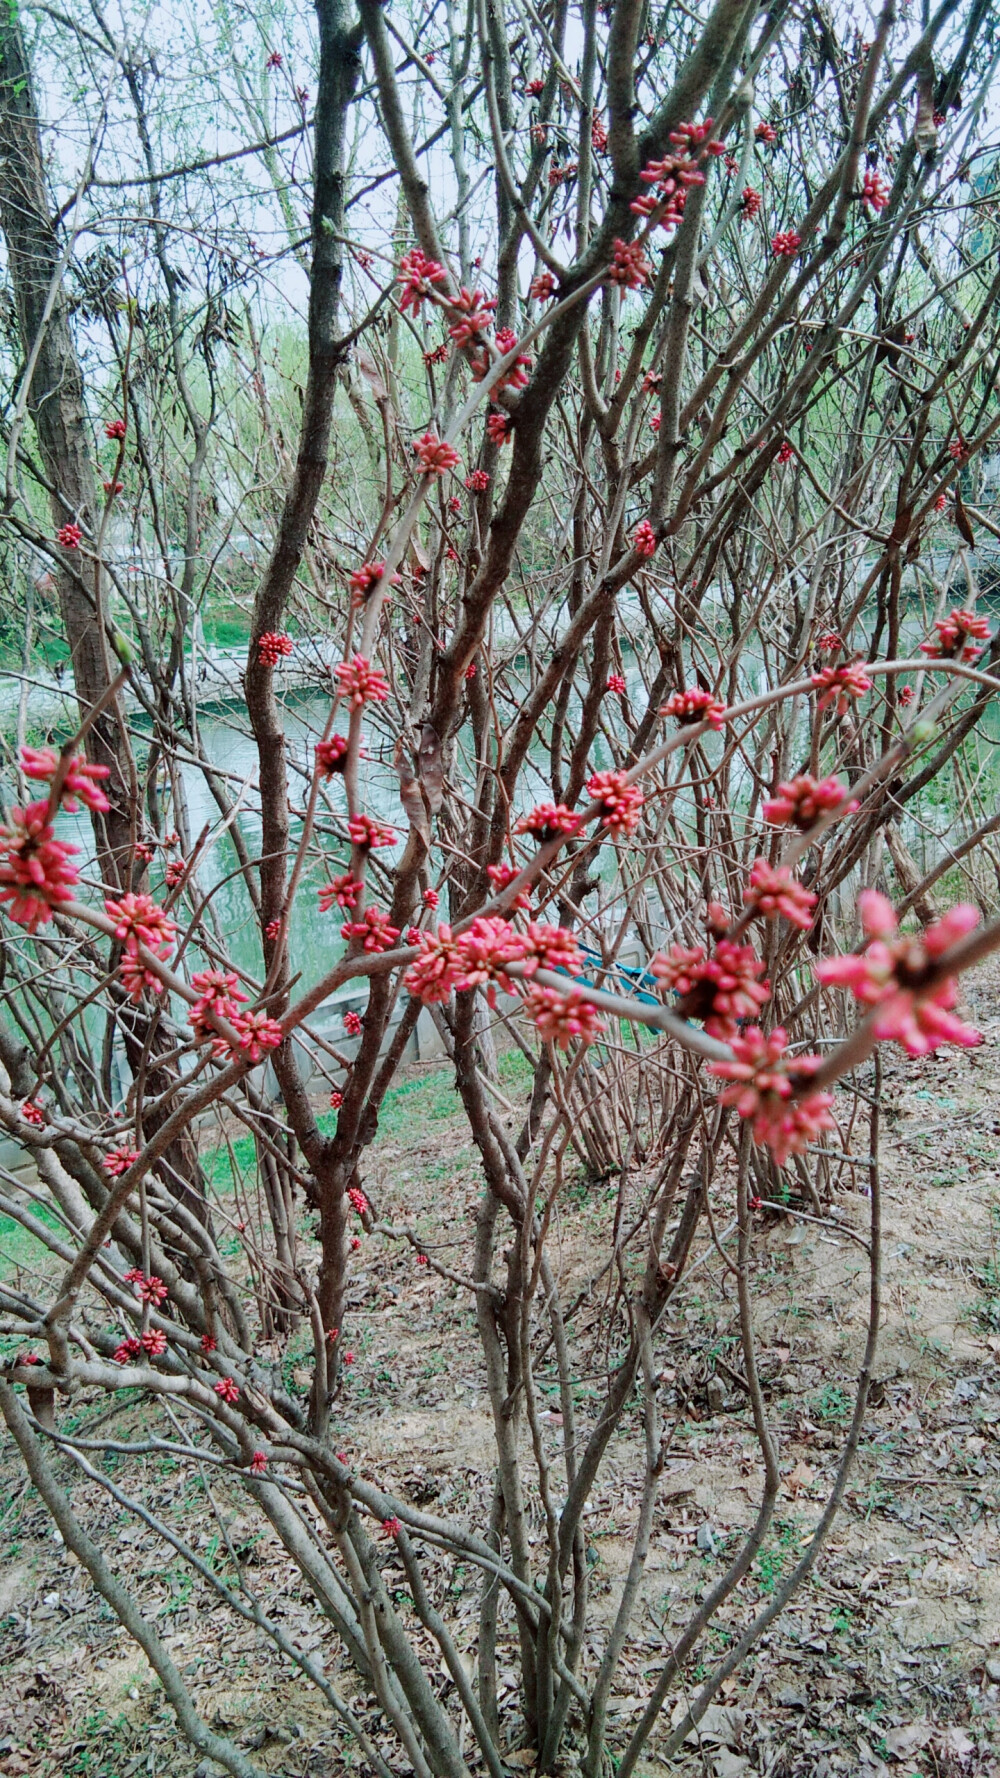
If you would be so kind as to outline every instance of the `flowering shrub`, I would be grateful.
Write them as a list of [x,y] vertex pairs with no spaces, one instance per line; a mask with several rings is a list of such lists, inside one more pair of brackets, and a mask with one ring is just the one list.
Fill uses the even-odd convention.
[[[267,98],[267,127],[194,164],[178,120],[211,112],[247,45],[218,8],[171,14],[170,81],[117,82],[113,177],[80,181],[59,147],[107,112],[106,83],[58,7],[30,39],[45,78],[18,85],[23,141],[46,143],[45,197],[0,154],[0,225],[26,210],[52,300],[40,338],[26,257],[6,242],[11,402],[4,648],[13,677],[0,853],[2,1137],[26,1156],[34,1259],[5,1294],[0,1414],[40,1482],[89,1466],[66,1499],[97,1541],[120,1515],[168,1525],[155,1485],[162,1452],[194,1518],[207,1485],[252,1544],[280,1551],[254,1581],[253,1628],[311,1691],[335,1765],[463,1778],[529,1751],[540,1773],[671,1770],[712,1700],[740,1703],[735,1666],[804,1579],[849,1480],[860,1417],[815,1514],[819,1531],[755,1616],[755,1558],[787,1480],[768,1459],[758,1515],[660,1651],[643,1649],[648,1529],[658,1523],[661,1445],[712,1340],[731,1341],[757,1429],[768,1419],[757,1362],[760,1211],[827,1220],[836,1194],[878,1223],[881,1044],[905,1076],[935,1046],[978,1041],[958,1009],[964,971],[1000,949],[991,851],[999,648],[975,584],[997,505],[986,473],[1000,409],[991,363],[996,295],[970,240],[990,222],[976,168],[990,165],[990,9],[882,10],[862,46],[847,15],[825,19],[819,81],[814,21],[801,9],[686,6],[681,24],[609,4],[561,13],[496,1],[471,23],[450,8],[290,14],[285,58],[259,35],[247,66]],[[445,1441],[440,1498],[400,1485],[393,1424],[410,1379],[382,1358],[424,1344],[496,1443],[471,1491]],[[249,1770],[145,1614],[144,1648],[199,1757]],[[590,1508],[626,1486],[636,1505],[612,1610],[586,1559]],[[704,1265],[727,1284],[715,1334],[673,1300]],[[938,69],[962,153],[933,153],[924,81]],[[95,1425],[125,1384],[141,1436],[116,1437],[113,1480]],[[196,1568],[222,1619],[248,1606],[213,1562]],[[875,1237],[858,1415],[882,1317]],[[144,140],[183,177],[151,211]],[[931,901],[947,871],[968,885],[941,920]],[[460,1144],[433,1139],[438,1108],[467,1121]],[[375,1291],[379,1328],[368,1365],[357,1340]],[[75,271],[61,234],[107,246]],[[678,107],[732,119],[728,153],[710,119],[676,122]],[[48,734],[54,710],[77,712],[77,734]],[[242,677],[224,635],[249,637]],[[146,41],[125,0],[121,30]]]

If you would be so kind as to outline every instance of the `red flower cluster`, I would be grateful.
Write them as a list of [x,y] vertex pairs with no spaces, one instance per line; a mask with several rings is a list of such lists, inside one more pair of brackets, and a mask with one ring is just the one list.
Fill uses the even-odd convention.
[[861,197],[862,202],[878,213],[889,203],[890,193],[880,174],[872,169],[868,169],[864,173]]
[[421,472],[429,476],[441,476],[458,465],[459,459],[458,454],[450,444],[441,440],[435,432],[429,431],[416,441],[413,447]]
[[112,1177],[117,1177],[125,1174],[139,1158],[139,1151],[124,1142],[106,1154],[102,1164],[105,1171]]
[[[763,802],[763,816],[774,825],[781,826],[791,823],[803,831],[808,831],[824,813],[840,806],[849,792],[837,777],[832,776],[820,781],[810,774],[801,774],[792,780],[779,783],[775,796]],[[853,812],[860,805],[852,800],[843,813]]]
[[399,308],[402,313],[412,312],[415,317],[419,315],[423,302],[432,292],[433,287],[447,282],[447,275],[443,266],[427,258],[420,249],[416,248],[401,257],[398,280],[403,286]]
[[575,834],[581,824],[581,817],[562,804],[543,803],[538,805],[516,823],[514,830],[515,834],[529,833],[538,843],[544,843],[561,835]]
[[383,1521],[382,1528],[389,1537],[394,1539],[399,1536],[401,1529],[400,1521],[394,1515]]
[[[237,1047],[252,1064],[256,1065],[262,1060],[265,1052],[279,1047],[283,1040],[283,1034],[279,1023],[262,1010],[238,1013],[230,1019],[237,1033]],[[221,1047],[229,1049],[224,1043]]]
[[662,988],[675,991],[680,997],[677,1011],[683,1017],[701,1019],[709,1035],[728,1041],[737,1033],[738,1021],[755,1016],[770,997],[769,983],[763,977],[765,965],[755,954],[752,947],[721,938],[710,957],[700,945],[689,948],[674,944],[666,954],[656,953],[651,960],[650,968]]
[[351,708],[360,709],[366,702],[382,702],[387,699],[389,687],[384,675],[378,670],[361,654],[356,653],[351,660],[338,663],[334,670],[340,694],[346,698]]
[[349,1187],[346,1194],[353,1208],[360,1217],[370,1213],[371,1207],[366,1195],[359,1187]]
[[182,885],[187,874],[188,866],[184,859],[169,861],[165,873],[165,884],[170,889],[176,889]]
[[820,635],[817,642],[817,647],[821,653],[835,653],[844,647],[843,639],[837,631],[827,631]]
[[790,461],[794,455],[794,448],[789,440],[784,440],[780,446],[777,453],[777,462],[782,465]]
[[535,77],[526,84],[525,91],[527,95],[534,97],[540,96],[544,90],[545,81],[539,77]]
[[26,926],[31,934],[51,919],[53,906],[72,900],[72,886],[78,882],[78,871],[68,860],[79,850],[74,845],[54,839],[54,827],[48,822],[48,803],[40,801],[22,809],[11,810],[10,825],[0,827],[0,904],[8,904],[6,910],[13,922]]
[[625,694],[627,688],[625,677],[617,673],[610,673],[606,683],[606,691],[616,694],[621,695]]
[[639,823],[644,797],[640,785],[627,783],[625,772],[611,770],[594,773],[586,783],[587,793],[600,804],[601,821],[615,839],[627,837],[635,831]]
[[360,1037],[363,1027],[362,1017],[355,1011],[349,1010],[345,1012],[343,1020],[345,1033],[350,1037]]
[[488,473],[481,469],[475,469],[465,480],[465,487],[474,493],[484,491],[489,487],[490,477]]
[[83,533],[81,527],[74,522],[68,522],[56,531],[56,540],[64,549],[77,549],[82,541]]
[[449,327],[449,335],[458,347],[464,347],[476,341],[479,335],[491,326],[494,303],[487,301],[482,291],[478,289],[470,291],[463,285],[457,298],[452,299],[450,306],[458,315],[459,319]]
[[486,427],[487,435],[491,442],[498,446],[502,446],[510,440],[512,432],[512,423],[509,416],[501,412],[492,412],[487,416]]
[[439,896],[437,891],[433,887],[429,887],[423,891],[422,899],[424,907],[434,910],[439,906]]
[[167,1349],[167,1337],[165,1331],[161,1329],[149,1329],[140,1336],[140,1345],[150,1359],[163,1356]]
[[945,1043],[971,1048],[983,1041],[980,1033],[953,1015],[958,996],[956,977],[936,975],[939,957],[979,923],[979,912],[970,904],[958,904],[919,937],[898,936],[898,920],[889,900],[875,890],[862,891],[857,900],[864,932],[869,942],[863,954],[836,956],[816,964],[814,973],[824,985],[848,987],[861,1004],[876,1008],[874,1028],[878,1040],[895,1039],[912,1056],[924,1055]]
[[165,1282],[156,1275],[146,1276],[140,1272],[137,1278],[134,1273],[128,1276],[136,1283],[139,1300],[159,1308],[168,1296],[168,1288]]
[[555,291],[556,283],[553,273],[546,269],[535,275],[529,287],[529,297],[536,300],[543,301],[551,297]]
[[27,1099],[20,1105],[20,1116],[28,1124],[37,1127],[44,1127],[45,1117],[43,1111],[33,1100]]
[[377,821],[365,814],[359,814],[348,819],[348,834],[353,845],[362,852],[393,846],[396,842],[396,832],[391,826]]
[[345,768],[349,747],[348,738],[339,734],[334,734],[331,738],[316,745],[316,768],[327,778],[331,778],[336,772],[342,772]]
[[937,635],[921,644],[921,651],[931,658],[957,658],[966,663],[975,661],[984,651],[976,642],[986,643],[992,638],[988,619],[965,608],[954,608],[945,619],[935,619]]
[[769,919],[782,915],[791,923],[806,931],[812,922],[818,897],[792,877],[788,868],[784,866],[772,867],[764,857],[758,857],[752,866],[749,884],[743,893],[744,903],[757,914]]
[[408,992],[426,1004],[447,1001],[452,991],[461,991],[487,982],[498,984],[507,992],[515,992],[516,984],[507,973],[511,964],[523,965],[523,974],[530,978],[539,968],[579,973],[583,963],[575,938],[567,929],[530,922],[522,933],[500,916],[478,916],[464,934],[453,938],[450,927],[442,923],[436,933],[422,932],[416,935],[421,953],[404,978]]
[[[520,868],[505,861],[487,866],[487,875],[497,891],[503,890],[520,875]],[[514,898],[512,905],[513,909],[529,910],[531,905],[529,892],[523,888]]]
[[731,1040],[736,1060],[708,1064],[708,1073],[734,1083],[720,1094],[721,1104],[734,1106],[742,1118],[752,1120],[753,1141],[769,1149],[778,1165],[783,1165],[791,1153],[802,1153],[823,1132],[835,1127],[830,1111],[833,1096],[827,1092],[803,1090],[822,1061],[816,1054],[787,1059],[784,1055],[787,1043],[785,1030],[778,1026],[766,1037],[756,1025]]
[[338,1088],[334,1088],[330,1094],[329,1102],[332,1109],[338,1110],[342,1107],[343,1101],[343,1091]]
[[347,872],[318,889],[319,911],[325,914],[334,903],[344,908],[354,908],[359,900],[363,887],[362,881]]
[[692,688],[675,692],[659,712],[660,716],[675,718],[681,727],[706,722],[715,732],[722,729],[725,718],[725,707],[708,691],[701,688]]
[[[374,561],[363,564],[352,572],[349,577],[349,585],[352,595],[352,606],[356,607],[365,601],[384,577],[385,561]],[[399,575],[392,575],[391,584],[398,584],[400,579]]]
[[552,988],[532,985],[523,1003],[525,1012],[536,1026],[543,1041],[553,1043],[562,1050],[567,1050],[573,1039],[578,1038],[585,1044],[591,1043],[605,1029],[595,1007],[575,988],[564,994]]
[[267,631],[260,636],[258,643],[258,660],[261,665],[271,668],[275,667],[281,658],[290,656],[293,651],[293,643],[291,637],[286,633]]
[[743,189],[741,201],[741,217],[745,220],[753,219],[760,211],[762,204],[762,198],[761,193],[751,186],[747,186]]
[[777,231],[772,238],[772,251],[775,256],[792,258],[796,257],[801,247],[801,235],[793,229],[781,231]]
[[970,453],[968,445],[964,439],[960,437],[950,443],[948,447],[949,454],[958,465],[962,465],[968,460]]
[[114,937],[125,946],[126,953],[137,957],[140,943],[161,959],[169,957],[176,931],[176,924],[148,894],[128,892],[117,901],[106,899],[104,904],[105,910],[115,924]]
[[120,1342],[113,1354],[113,1362],[119,1365],[124,1365],[140,1355],[142,1349],[141,1340],[135,1336],[130,1336]]
[[221,1400],[229,1405],[235,1405],[239,1399],[239,1387],[232,1378],[224,1377],[214,1385],[214,1390]]
[[251,1475],[259,1476],[265,1474],[267,1470],[267,1457],[264,1451],[260,1450],[254,1450],[249,1467]]
[[217,1349],[217,1341],[215,1337],[209,1333],[205,1333],[201,1338],[200,1345],[203,1352],[207,1354]]
[[608,275],[610,282],[628,289],[638,289],[648,283],[651,275],[651,268],[644,255],[641,243],[637,242],[627,243],[617,237],[614,242],[613,262]]
[[578,163],[574,161],[563,163],[554,163],[550,168],[548,174],[549,187],[554,188],[575,176],[578,170]]
[[[75,754],[70,760],[62,783],[60,801],[69,813],[76,813],[79,807],[78,798],[92,811],[107,812],[110,805],[99,783],[110,775],[110,769],[107,765],[92,764]],[[20,749],[20,767],[26,778],[52,783],[59,765],[60,755],[51,747],[34,748],[26,745]]]
[[648,519],[643,519],[638,524],[633,534],[633,545],[639,555],[644,558],[650,558],[655,554],[657,547],[656,533]]
[[771,124],[765,121],[760,121],[755,128],[755,139],[759,142],[769,146],[777,142],[777,132]]
[[237,974],[220,969],[209,969],[193,975],[191,984],[199,997],[191,1008],[188,1017],[197,1041],[208,1039],[217,1042],[217,1035],[208,1021],[210,1015],[230,1021],[239,1017],[238,1003],[246,1002],[248,997],[240,990]]
[[602,153],[607,149],[608,141],[607,131],[602,121],[596,116],[592,119],[591,132],[591,140],[593,152]]
[[366,907],[361,921],[345,922],[341,928],[341,936],[349,942],[360,942],[364,952],[375,953],[390,950],[399,937],[399,930],[390,924],[388,914],[376,907]]
[[119,417],[107,423],[105,427],[105,434],[108,439],[120,441],[126,437],[127,429],[127,421],[123,418]]
[[829,667],[811,676],[811,684],[821,694],[817,703],[817,711],[821,712],[830,705],[835,705],[837,717],[843,716],[850,706],[852,700],[858,700],[872,688],[873,682],[864,672],[862,663],[855,662],[846,665]]

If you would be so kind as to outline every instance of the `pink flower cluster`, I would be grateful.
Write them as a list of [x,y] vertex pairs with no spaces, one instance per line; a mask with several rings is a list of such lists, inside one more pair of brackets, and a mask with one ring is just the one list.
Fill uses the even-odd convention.
[[791,923],[806,931],[812,923],[818,897],[792,877],[788,868],[780,865],[773,868],[763,856],[756,858],[751,870],[750,881],[743,893],[744,903],[755,913],[769,919],[782,915]]
[[122,1143],[111,1150],[105,1155],[102,1164],[105,1171],[112,1177],[117,1177],[125,1174],[139,1158],[139,1151],[135,1149],[126,1143]]
[[529,287],[529,297],[535,300],[544,301],[551,297],[555,290],[556,284],[555,278],[552,272],[546,269],[534,276]]
[[349,748],[349,740],[344,736],[335,733],[331,738],[316,745],[316,768],[327,778],[345,769]]
[[512,433],[512,423],[510,418],[507,414],[497,411],[489,414],[486,424],[487,435],[491,442],[499,447],[510,441]]
[[[60,800],[68,812],[76,813],[79,806],[77,798],[89,809],[96,812],[108,812],[110,805],[99,783],[109,777],[110,769],[107,765],[92,764],[79,755],[74,755],[70,760],[63,779]],[[20,766],[26,778],[52,783],[59,767],[60,755],[51,747],[35,748],[23,745],[20,752]]]
[[615,839],[629,837],[639,825],[644,796],[639,785],[627,783],[625,772],[610,770],[594,773],[587,782],[586,789],[592,799],[600,804],[600,815],[602,826],[606,827]]
[[399,937],[399,930],[390,924],[388,914],[376,907],[371,906],[365,909],[361,920],[345,922],[341,928],[341,936],[350,943],[359,942],[365,952],[374,953],[390,950]]
[[447,283],[447,273],[442,265],[426,257],[419,248],[415,248],[401,257],[398,278],[403,287],[399,307],[402,313],[412,312],[415,317],[419,316],[424,300],[432,294],[433,287]]
[[215,1043],[219,1041],[217,1033],[209,1021],[210,1015],[232,1022],[239,1017],[238,1003],[246,1003],[248,996],[241,991],[236,973],[215,968],[194,974],[191,984],[199,996],[190,1009],[189,1020],[197,1041],[209,1039]]
[[975,1047],[983,1040],[980,1033],[953,1015],[958,996],[956,977],[940,974],[939,958],[979,923],[979,912],[970,904],[959,903],[919,937],[898,937],[898,920],[889,900],[875,890],[865,890],[858,897],[858,908],[868,945],[862,954],[835,956],[815,965],[815,975],[825,985],[849,988],[859,1002],[875,1009],[874,1030],[878,1040],[896,1040],[911,1056],[923,1056],[946,1042],[962,1047]]
[[751,186],[746,186],[743,190],[741,200],[741,215],[744,220],[751,220],[759,213],[762,203],[761,193]]
[[555,989],[532,984],[523,1003],[525,1012],[536,1026],[543,1041],[551,1042],[565,1052],[575,1038],[586,1044],[592,1043],[605,1028],[595,1008],[576,988],[564,994]]
[[778,450],[776,459],[779,464],[783,465],[790,461],[794,455],[794,448],[789,440],[784,440]]
[[450,927],[442,922],[436,933],[422,932],[416,935],[421,953],[403,978],[408,991],[426,1004],[446,1001],[453,991],[461,991],[483,983],[499,984],[506,992],[516,991],[508,972],[510,964],[520,964],[522,973],[529,978],[540,968],[578,974],[583,963],[575,938],[567,929],[529,922],[523,933],[499,916],[478,916],[466,932],[454,938]]
[[450,444],[440,439],[436,433],[430,430],[416,441],[413,447],[421,473],[433,477],[441,476],[458,465],[459,459],[458,454]]
[[82,529],[77,523],[70,521],[59,528],[56,533],[56,541],[65,549],[78,549],[83,537]]
[[[350,574],[348,583],[352,594],[352,606],[356,608],[366,600],[383,579],[385,568],[385,561],[375,561],[362,564]],[[394,574],[391,578],[391,584],[398,584],[401,576]]]
[[724,144],[710,137],[712,119],[706,119],[701,125],[682,123],[670,135],[670,141],[679,152],[648,163],[640,174],[640,180],[656,188],[634,200],[630,206],[633,213],[648,217],[664,205],[660,226],[669,231],[678,225],[683,215],[688,191],[692,186],[704,184],[705,175],[693,157],[697,153],[699,158],[725,153]]
[[125,946],[119,974],[131,1000],[138,1003],[146,987],[158,993],[163,991],[163,983],[159,974],[145,963],[140,955],[140,946],[144,946],[158,958],[165,961],[170,956],[176,931],[176,924],[149,895],[128,892],[118,900],[105,900],[105,911],[115,923],[114,937]]
[[393,846],[396,842],[396,832],[391,826],[377,821],[365,814],[360,814],[351,817],[348,822],[348,833],[353,846],[363,852]]
[[471,291],[463,286],[458,296],[450,301],[450,308],[457,313],[458,318],[449,328],[449,334],[457,346],[461,348],[476,342],[479,336],[492,325],[492,312],[496,305],[486,299],[483,292],[477,288]]
[[351,1038],[360,1036],[363,1028],[363,1021],[360,1015],[354,1010],[349,1010],[344,1013],[343,1021],[345,1033]]
[[659,714],[663,717],[673,717],[681,727],[706,722],[715,732],[722,729],[725,717],[725,707],[708,691],[701,688],[691,688],[675,692],[664,706],[660,708]]
[[319,911],[325,914],[334,903],[344,908],[354,908],[357,904],[364,886],[362,881],[348,872],[335,878],[329,883],[321,886],[318,891]]
[[37,1127],[43,1127],[45,1122],[45,1115],[41,1108],[33,1100],[27,1099],[20,1105],[20,1116],[28,1124]]
[[721,938],[709,957],[701,946],[689,947],[673,945],[668,953],[656,953],[651,960],[650,969],[663,989],[675,991],[680,997],[676,1010],[682,1017],[702,1019],[708,1034],[727,1042],[737,1034],[738,1021],[758,1016],[760,1009],[770,997],[770,987],[764,976],[765,965],[749,946]]
[[291,637],[286,633],[267,631],[260,636],[258,643],[258,660],[261,665],[272,668],[276,666],[281,658],[291,656],[294,647]]
[[772,251],[776,257],[795,258],[801,247],[801,235],[793,229],[777,231],[772,238]]
[[11,810],[10,825],[0,827],[0,904],[5,904],[8,915],[14,922],[26,926],[30,934],[51,920],[53,907],[72,900],[72,886],[78,882],[78,871],[68,860],[79,851],[74,845],[56,839],[48,815],[48,801],[40,801],[22,809]]
[[606,691],[619,695],[624,695],[627,689],[625,677],[621,674],[617,673],[610,673],[606,683]]
[[761,120],[755,127],[755,139],[765,145],[774,145],[777,141],[777,131],[769,122]]
[[868,206],[877,214],[888,204],[890,196],[889,190],[879,173],[872,169],[866,169],[863,179],[861,198],[862,203]]
[[537,805],[515,825],[515,834],[529,833],[538,843],[544,843],[562,835],[570,835],[576,833],[581,824],[581,817],[562,804],[545,803]]
[[831,705],[835,705],[837,717],[843,717],[852,701],[860,699],[872,688],[873,682],[863,670],[863,663],[854,662],[845,665],[828,667],[812,675],[811,683],[820,694],[817,703],[817,711],[821,712]]
[[465,480],[465,487],[472,492],[482,492],[488,488],[490,480],[489,474],[481,469],[475,469]]
[[[781,826],[791,823],[802,831],[807,831],[826,813],[842,804],[848,795],[848,790],[837,777],[831,776],[821,781],[807,773],[780,783],[774,796],[763,802],[763,816],[774,825]],[[847,804],[844,813],[854,812],[859,805],[853,800]]]
[[[502,891],[521,874],[518,866],[505,862],[501,862],[487,867],[487,874],[496,891]],[[531,904],[528,889],[523,889],[515,896],[511,905],[514,909],[529,910]]]
[[382,702],[387,699],[389,688],[384,675],[372,666],[368,659],[356,652],[351,660],[338,663],[334,669],[339,691],[353,709],[360,709],[368,702]]
[[633,534],[633,546],[641,557],[650,558],[656,553],[657,541],[655,532],[649,520],[644,518],[638,524]]
[[921,651],[931,658],[957,658],[966,663],[976,661],[984,650],[977,644],[987,642],[992,638],[988,618],[964,608],[954,608],[945,619],[935,619],[936,636],[921,643]]
[[644,255],[641,242],[627,242],[619,238],[615,238],[612,264],[608,274],[609,282],[627,289],[638,289],[648,283],[651,275],[651,268]]
[[822,1063],[819,1055],[785,1058],[787,1039],[784,1029],[778,1026],[766,1037],[755,1025],[731,1040],[736,1059],[708,1064],[708,1073],[733,1083],[720,1094],[721,1104],[735,1107],[741,1117],[752,1121],[753,1141],[769,1149],[778,1165],[784,1165],[790,1154],[801,1153],[824,1132],[835,1127],[830,1111],[833,1096],[826,1092],[805,1090],[810,1077]]

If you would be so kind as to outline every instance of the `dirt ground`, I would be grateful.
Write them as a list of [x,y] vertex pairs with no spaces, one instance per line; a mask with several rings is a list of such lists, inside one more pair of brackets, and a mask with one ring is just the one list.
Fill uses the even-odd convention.
[[[898,1773],[899,1778],[1000,1774],[1000,1007],[995,973],[972,983],[967,1006],[987,1038],[983,1048],[915,1061],[885,1053],[885,1304],[872,1409],[843,1511],[814,1577],[733,1679],[673,1771],[719,1777]],[[220,1769],[188,1752],[145,1662],[61,1544],[7,1446],[0,1449],[0,1773],[123,1778],[142,1772],[204,1778]],[[867,1256],[851,1233],[865,1230],[867,1199],[844,1192],[825,1223],[761,1213],[756,1283],[761,1364],[785,1482],[773,1529],[748,1581],[714,1625],[684,1681],[691,1688],[777,1586],[805,1545],[830,1486],[850,1408],[866,1312]],[[412,1498],[483,1523],[492,1482],[490,1428],[469,1305],[450,1284],[414,1265],[412,1249],[367,1239],[352,1286],[350,1336],[356,1356],[337,1425],[357,1467]],[[612,1738],[622,1746],[676,1632],[755,1516],[762,1470],[735,1368],[733,1288],[707,1241],[658,1341],[667,1417],[676,1417],[641,1607],[621,1675]],[[266,1772],[316,1777],[362,1769],[307,1687],[169,1557],[157,1539],[77,1476],[72,1491],[82,1518],[113,1536],[118,1569],[133,1580],[209,1723],[236,1738]],[[396,1094],[373,1154],[368,1184],[381,1215],[412,1222],[444,1258],[463,1243],[477,1180],[476,1160],[446,1074],[415,1074]],[[349,1693],[351,1677],[281,1554],[231,1499],[164,1459],[147,1460],[143,1497],[211,1556],[226,1532],[251,1584]],[[598,1621],[585,1668],[597,1665],[602,1624],[613,1609],[638,1511],[639,1438],[633,1426],[615,1448],[586,1520]],[[570,1188],[553,1246],[562,1273],[571,1276],[592,1232],[606,1225],[610,1187]],[[459,1566],[446,1574],[448,1615],[467,1650],[474,1640],[475,1586]],[[531,1754],[513,1741],[511,1771],[530,1769]],[[547,1411],[552,1454],[559,1454],[560,1416]],[[642,1773],[666,1771],[654,1739]],[[119,1416],[117,1429],[141,1425],[137,1406]]]

